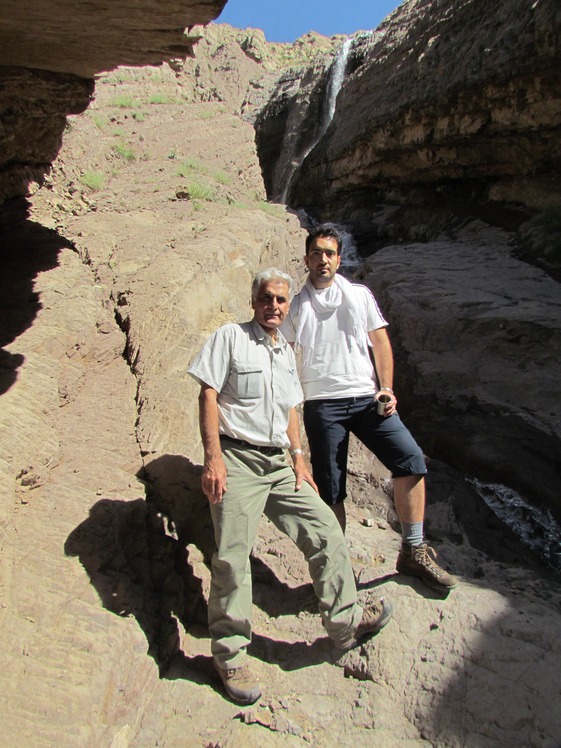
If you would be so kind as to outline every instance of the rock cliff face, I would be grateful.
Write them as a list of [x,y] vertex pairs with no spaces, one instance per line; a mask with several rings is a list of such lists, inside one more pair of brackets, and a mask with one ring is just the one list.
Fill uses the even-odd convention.
[[[337,107],[329,129],[307,158],[292,186],[289,203],[303,207],[316,216],[344,216],[349,220],[371,220],[373,207],[383,201],[447,202],[453,198],[467,200],[505,200],[540,209],[561,203],[558,179],[561,163],[561,84],[557,73],[561,57],[561,10],[555,0],[530,3],[525,0],[512,0],[491,4],[481,0],[463,0],[452,7],[437,0],[412,0],[406,2],[373,33],[356,38],[348,59],[347,74],[337,100]],[[269,194],[274,198],[283,193],[288,162],[296,160],[313,135],[307,117],[312,116],[325,92],[326,71],[306,76],[280,86],[259,119],[258,146]],[[286,127],[294,110],[300,110],[301,133],[295,138],[295,124]],[[279,143],[278,132],[285,127],[281,152],[273,153],[270,142]]]
[[467,475],[473,475],[484,481],[512,487],[538,505],[547,506],[561,517],[559,495],[561,456],[561,388],[557,372],[561,356],[561,295],[559,283],[537,268],[525,264],[512,255],[512,236],[475,220],[452,237],[442,236],[431,242],[386,247],[366,260],[365,278],[386,313],[400,362],[398,391],[402,394],[401,408],[426,451]]
[[[315,218],[343,223],[354,232],[364,257],[385,248],[368,259],[366,281],[379,297],[395,337],[402,379],[402,401],[428,453],[486,480],[509,485],[561,515],[561,422],[557,404],[561,401],[558,368],[561,334],[559,225],[561,209],[561,8],[552,0],[531,3],[514,0],[491,4],[478,0],[450,4],[425,0],[407,1],[372,34],[361,34],[352,42],[333,117],[325,133],[307,155],[333,70],[331,61],[283,79],[257,120],[257,144],[268,194],[305,210]],[[479,220],[503,228],[490,242]],[[527,265],[534,262],[546,272]]]
[[52,1],[42,2],[6,0],[3,5],[0,23],[0,198],[0,205],[9,198],[25,196],[30,182],[40,182],[59,151],[67,115],[83,112],[92,98],[94,75],[121,65],[147,65],[190,55],[199,36],[185,31],[186,27],[210,22],[223,10],[226,0],[186,0],[182,2],[152,2],[148,0],[127,0],[117,3],[94,3]]

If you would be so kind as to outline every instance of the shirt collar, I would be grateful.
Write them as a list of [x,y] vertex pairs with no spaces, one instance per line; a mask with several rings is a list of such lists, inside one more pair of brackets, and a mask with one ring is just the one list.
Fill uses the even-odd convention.
[[252,329],[258,340],[272,347],[279,347],[283,349],[287,346],[287,342],[278,328],[277,331],[277,339],[276,343],[273,343],[271,336],[265,331],[255,318],[252,319]]

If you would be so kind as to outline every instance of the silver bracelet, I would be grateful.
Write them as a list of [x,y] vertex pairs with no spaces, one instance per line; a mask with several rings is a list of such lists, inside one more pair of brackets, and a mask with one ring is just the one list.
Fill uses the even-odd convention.
[[293,458],[295,455],[302,454],[303,454],[303,450],[299,448],[294,448],[296,449],[290,450],[290,454]]
[[380,391],[386,391],[392,394],[394,394],[393,390],[391,388],[387,387],[380,387]]

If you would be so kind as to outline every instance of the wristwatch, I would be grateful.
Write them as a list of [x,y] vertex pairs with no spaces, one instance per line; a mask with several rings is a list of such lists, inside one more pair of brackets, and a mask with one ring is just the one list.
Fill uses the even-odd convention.
[[295,455],[302,454],[303,454],[303,450],[299,448],[295,448],[295,449],[290,450],[290,454],[293,458]]

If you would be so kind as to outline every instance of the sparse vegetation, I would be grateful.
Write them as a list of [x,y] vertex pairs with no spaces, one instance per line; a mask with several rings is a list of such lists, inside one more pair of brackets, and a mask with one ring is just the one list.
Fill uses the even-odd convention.
[[134,108],[137,104],[131,95],[120,94],[111,99],[108,105],[112,107],[123,108]]
[[122,70],[117,70],[107,75],[106,80],[111,83],[117,84],[122,83],[133,81],[133,77],[130,71]]
[[206,168],[202,166],[202,165],[198,159],[194,157],[186,157],[182,162],[181,166],[178,168],[177,173],[180,176],[184,178],[192,176],[193,173],[206,173]]
[[109,123],[109,119],[106,115],[99,113],[91,113],[92,120],[98,129],[103,129]]
[[124,160],[129,162],[135,160],[136,157],[134,152],[128,143],[124,142],[120,142],[113,146],[113,150],[117,156]]
[[150,95],[149,100],[149,104],[173,104],[178,102],[174,97],[161,93]]
[[90,170],[85,172],[81,175],[79,179],[82,184],[87,187],[93,191],[96,191],[102,189],[105,183],[105,176],[101,171]]
[[210,186],[199,181],[193,180],[185,185],[184,191],[191,200],[201,200],[212,201],[214,197],[213,191]]
[[264,212],[269,215],[278,218],[282,218],[284,215],[284,207],[278,204],[274,204],[260,199],[257,203],[257,207]]
[[220,170],[215,170],[212,175],[215,180],[221,184],[225,185],[231,183],[231,176],[224,171]]

